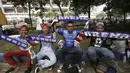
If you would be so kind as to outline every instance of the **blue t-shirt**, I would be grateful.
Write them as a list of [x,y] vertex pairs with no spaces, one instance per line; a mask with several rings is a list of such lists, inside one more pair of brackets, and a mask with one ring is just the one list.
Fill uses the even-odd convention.
[[64,46],[70,48],[70,47],[74,47],[74,42],[75,38],[79,35],[80,31],[81,30],[75,30],[71,33],[68,32],[68,30],[58,30],[58,34],[62,35],[64,39],[65,43],[64,42]]

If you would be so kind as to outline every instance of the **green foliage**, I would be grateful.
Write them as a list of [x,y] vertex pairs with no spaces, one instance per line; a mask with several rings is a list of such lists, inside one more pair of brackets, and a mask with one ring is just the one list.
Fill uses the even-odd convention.
[[109,15],[110,17],[110,15],[113,16],[121,17],[121,15],[124,15],[124,20],[126,18],[126,14],[129,13],[130,13],[130,0],[108,0],[106,3],[106,8],[105,6],[104,11],[108,13]]
[[32,7],[38,9],[36,8],[41,9],[42,12],[44,10],[43,6],[46,4],[46,0],[7,0],[8,2],[12,2],[15,8],[16,7],[20,5],[24,7],[29,7],[26,5],[30,4],[31,6]]
[[106,0],[73,0],[71,4],[71,8],[75,13],[76,15],[84,13],[83,14],[89,13],[88,14],[89,17],[90,15],[91,10],[90,12],[91,8],[94,8],[92,7],[100,5],[106,2]]

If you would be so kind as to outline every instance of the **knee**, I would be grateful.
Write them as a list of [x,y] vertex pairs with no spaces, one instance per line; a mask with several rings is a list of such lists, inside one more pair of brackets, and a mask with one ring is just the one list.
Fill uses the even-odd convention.
[[56,54],[58,54],[62,53],[62,49],[57,49]]
[[114,60],[115,59],[115,55],[113,54],[111,54],[110,59]]
[[50,59],[53,65],[54,64],[55,64],[57,60],[56,56]]
[[83,51],[80,47],[79,49],[79,53],[82,54],[83,52]]
[[52,65],[56,63],[56,59],[53,59],[52,61]]
[[87,52],[89,56],[90,55],[94,53],[94,49],[90,47],[90,49],[89,47]]
[[55,53],[58,58],[62,53],[63,55],[62,49],[58,49]]
[[3,55],[4,59],[5,58],[9,57],[9,53],[7,52],[6,51]]
[[83,51],[81,48],[77,48],[78,47],[74,48],[77,50],[74,51],[78,53],[81,54],[83,53]]
[[115,58],[115,57],[114,53],[110,52],[112,53],[109,53],[109,58],[112,60],[116,59]]

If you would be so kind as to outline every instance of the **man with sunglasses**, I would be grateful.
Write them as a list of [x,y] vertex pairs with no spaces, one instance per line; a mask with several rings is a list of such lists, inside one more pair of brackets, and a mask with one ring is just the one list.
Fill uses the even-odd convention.
[[[74,41],[78,34],[79,35],[80,34],[80,30],[74,30],[74,23],[72,22],[68,22],[66,26],[67,28],[67,30],[61,30],[63,29],[57,30],[57,31],[59,35],[63,36],[64,42],[63,47],[57,50],[57,54],[59,66],[59,70],[58,68],[57,72],[61,72],[62,66],[63,68],[63,63],[64,63],[66,59],[66,56],[70,58],[68,58],[67,57],[67,61],[69,59],[69,60],[73,58],[74,59],[75,59],[76,63],[75,61],[75,64],[80,63],[82,51],[79,47],[75,47],[74,45]],[[72,57],[68,56],[68,54],[72,55]],[[76,58],[74,58],[75,56]]]

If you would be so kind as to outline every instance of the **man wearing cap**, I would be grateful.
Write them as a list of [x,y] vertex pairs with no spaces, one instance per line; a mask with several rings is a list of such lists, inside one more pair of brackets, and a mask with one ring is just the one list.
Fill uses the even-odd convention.
[[[35,42],[38,44],[40,44],[40,50],[37,54],[37,58],[38,62],[37,65],[38,63],[38,67],[35,68],[35,73],[38,73],[41,69],[50,67],[51,66],[55,64],[56,62],[56,58],[55,54],[53,50],[52,43],[48,42],[40,41]],[[47,24],[41,24],[42,29],[43,33],[38,36],[41,38],[53,38],[52,32],[51,34],[49,31],[49,25]],[[49,58],[47,59],[43,59],[44,56],[45,58],[45,56]]]
[[[23,56],[27,56],[26,64],[26,68],[25,73],[30,73],[31,71],[31,56],[27,48],[18,47],[21,49],[17,50],[11,50],[4,53],[4,55],[3,55],[8,64],[12,67],[5,72],[6,73],[10,73],[16,69],[17,67],[18,69],[18,64],[16,62],[13,57],[16,56],[20,57]],[[27,34],[29,30],[28,27],[28,25],[27,27],[24,23],[24,25],[20,26],[20,35],[19,36],[14,38],[15,39],[16,39],[22,42],[27,44],[29,46],[27,47],[34,46],[35,46],[35,42],[34,42],[29,39],[31,37]]]
[[[94,62],[98,62],[97,66],[94,68],[96,68],[96,72],[99,73],[103,73],[107,72],[108,67],[109,67],[108,63],[110,63],[113,59],[114,61],[115,57],[112,51],[105,47],[108,46],[107,41],[108,39],[107,38],[95,37],[88,37],[86,38],[90,38],[91,41],[90,42],[89,49],[88,47],[87,53],[91,61],[92,60]],[[96,31],[102,32],[103,30],[104,32],[105,26],[104,28],[104,23],[102,22],[97,22],[96,25]],[[79,35],[78,36],[76,39],[77,44],[78,43],[82,40],[84,39],[82,38],[85,38],[84,34],[82,33]]]

